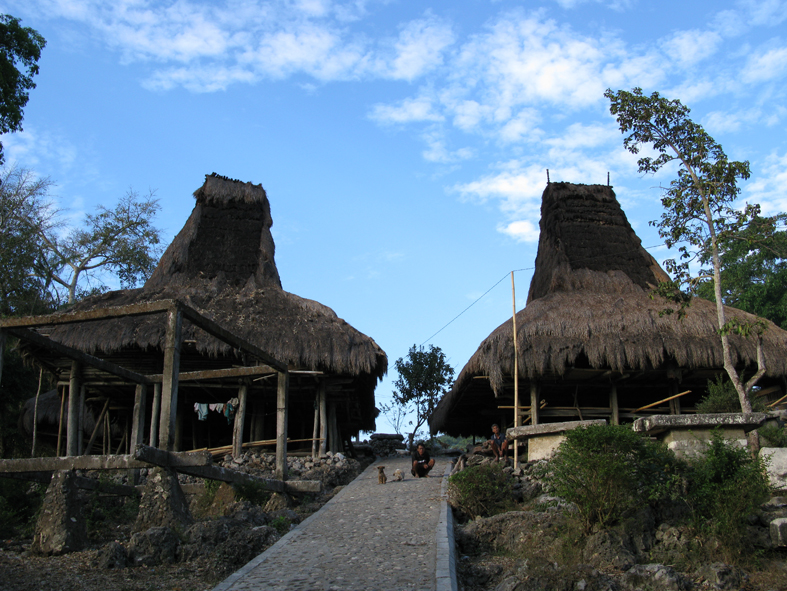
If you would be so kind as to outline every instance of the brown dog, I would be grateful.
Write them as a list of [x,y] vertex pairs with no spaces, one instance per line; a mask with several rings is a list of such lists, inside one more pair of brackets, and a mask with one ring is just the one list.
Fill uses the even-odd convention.
[[384,470],[385,466],[377,466],[378,472],[378,484],[384,484],[387,482],[387,478],[384,472]]

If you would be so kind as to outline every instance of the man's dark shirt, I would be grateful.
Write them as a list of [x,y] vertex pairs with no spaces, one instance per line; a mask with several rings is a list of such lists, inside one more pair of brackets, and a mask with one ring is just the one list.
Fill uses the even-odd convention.
[[417,450],[413,453],[412,460],[420,464],[427,464],[430,460],[430,456],[427,450],[423,451],[425,452],[421,456]]

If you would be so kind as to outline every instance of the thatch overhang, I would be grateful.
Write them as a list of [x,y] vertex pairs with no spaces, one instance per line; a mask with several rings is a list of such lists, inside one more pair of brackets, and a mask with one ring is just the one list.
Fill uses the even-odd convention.
[[[649,297],[653,288],[668,277],[643,246],[627,220],[610,187],[550,183],[543,194],[538,253],[526,307],[516,313],[520,405],[530,406],[530,386],[536,387],[539,404],[546,404],[539,414],[542,421],[608,417],[611,411],[610,392],[614,385],[624,420],[632,418],[631,410],[667,397],[678,389],[693,392],[680,399],[684,411],[706,392],[706,380],[723,371],[723,352],[717,332],[715,304],[695,297],[682,320],[675,314],[663,314],[669,306],[665,299]],[[465,435],[487,433],[492,422],[513,423],[513,321],[507,320],[487,337],[459,374],[451,391],[442,398],[430,420],[431,431]],[[787,368],[787,333],[769,322],[763,341],[768,372],[761,385],[783,387]],[[732,352],[739,368],[754,371],[756,367],[756,346],[754,340],[731,337]],[[727,315],[753,321],[755,316],[727,307]]]
[[[185,225],[167,249],[151,277],[142,288],[113,291],[88,298],[71,307],[70,313],[176,299],[290,367],[290,407],[305,418],[312,415],[316,382],[325,380],[331,400],[336,402],[339,425],[344,436],[375,428],[374,388],[387,371],[387,354],[370,338],[349,325],[329,307],[283,290],[274,258],[275,248],[270,229],[272,222],[269,203],[263,187],[214,175],[207,175],[204,185],[195,191],[196,205]],[[64,345],[126,367],[145,375],[160,374],[166,333],[164,314],[131,316],[41,328],[37,331]],[[179,371],[188,372],[251,365],[255,362],[227,344],[184,320]],[[26,352],[67,380],[70,362],[33,345],[27,345]],[[192,391],[191,402],[219,402],[228,397],[214,395],[225,380],[203,380]],[[276,381],[256,378],[252,388],[275,391]],[[86,380],[112,382],[111,376],[100,376],[88,368]],[[133,388],[116,390],[117,396],[133,397]]]

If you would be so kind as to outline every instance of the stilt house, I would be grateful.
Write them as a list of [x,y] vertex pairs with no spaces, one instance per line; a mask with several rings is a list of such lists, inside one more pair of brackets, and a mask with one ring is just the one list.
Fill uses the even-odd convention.
[[[229,445],[238,454],[243,443],[289,439],[291,448],[312,449],[313,440],[321,440],[323,449],[339,451],[350,437],[375,428],[374,389],[387,370],[387,356],[371,338],[359,332],[323,304],[283,291],[275,261],[270,205],[263,187],[211,174],[194,194],[197,204],[143,288],[114,291],[87,298],[61,314],[29,319],[7,319],[1,327],[20,339],[26,354],[57,377],[58,392],[53,402],[58,405],[62,437],[68,430],[68,455],[129,450],[138,442],[173,451]],[[27,430],[32,432],[32,402],[21,419]]]
[[[644,414],[693,412],[695,403],[706,393],[708,380],[723,372],[722,346],[717,331],[715,304],[695,297],[681,320],[676,313],[663,314],[671,306],[661,297],[650,298],[655,286],[669,278],[635,235],[610,186],[550,183],[543,193],[538,254],[525,308],[516,313],[516,343],[521,424],[605,418],[612,423],[630,421]],[[488,434],[493,421],[505,428],[514,425],[514,319],[504,322],[484,340],[458,376],[451,391],[442,398],[430,420],[431,431],[455,435]],[[758,395],[776,399],[784,394],[787,371],[787,332],[768,322],[762,341],[768,371],[759,383]],[[750,375],[757,369],[756,341],[733,336],[730,344],[739,369]],[[727,316],[753,320],[753,315],[727,307]]]

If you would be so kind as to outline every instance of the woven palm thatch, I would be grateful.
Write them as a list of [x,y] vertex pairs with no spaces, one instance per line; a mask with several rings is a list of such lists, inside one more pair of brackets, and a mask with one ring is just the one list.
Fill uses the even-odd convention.
[[[642,246],[609,187],[556,183],[549,184],[543,194],[539,247],[526,307],[517,313],[518,373],[524,383],[553,383],[568,392],[595,385],[572,376],[575,369],[606,370],[608,374],[638,371],[643,384],[629,389],[628,396],[634,396],[667,383],[666,371],[680,370],[682,376],[698,370],[720,370],[723,366],[722,346],[717,331],[715,304],[695,297],[682,320],[675,314],[663,314],[670,305],[661,298],[650,299],[650,291],[668,276]],[[432,431],[449,431],[456,425],[470,426],[467,418],[454,415],[458,404],[471,389],[481,405],[501,396],[507,383],[510,387],[514,366],[513,324],[510,320],[502,324],[484,340],[459,375],[451,391],[440,402],[430,422]],[[763,339],[769,378],[787,375],[787,333],[769,322]],[[756,345],[753,339],[731,337],[732,352],[739,368],[756,368]],[[734,316],[753,321],[755,316],[727,307],[728,318]],[[478,377],[488,390],[482,395]],[[541,397],[549,402],[548,387]]]
[[[276,358],[298,368],[355,376],[363,373],[380,379],[387,370],[387,356],[372,339],[356,330],[325,305],[283,291],[274,258],[275,247],[270,230],[272,223],[269,202],[262,186],[230,180],[213,174],[206,177],[204,185],[195,191],[196,205],[185,225],[165,252],[151,277],[141,289],[115,291],[86,299],[72,308],[77,311],[173,298],[182,300],[231,331],[265,350]],[[139,350],[163,350],[165,327],[160,318],[145,316],[122,318],[63,326],[51,330],[51,337],[64,344],[90,353],[107,355],[131,348]],[[198,352],[208,356],[233,355],[230,346],[185,323],[183,339],[193,341]]]

